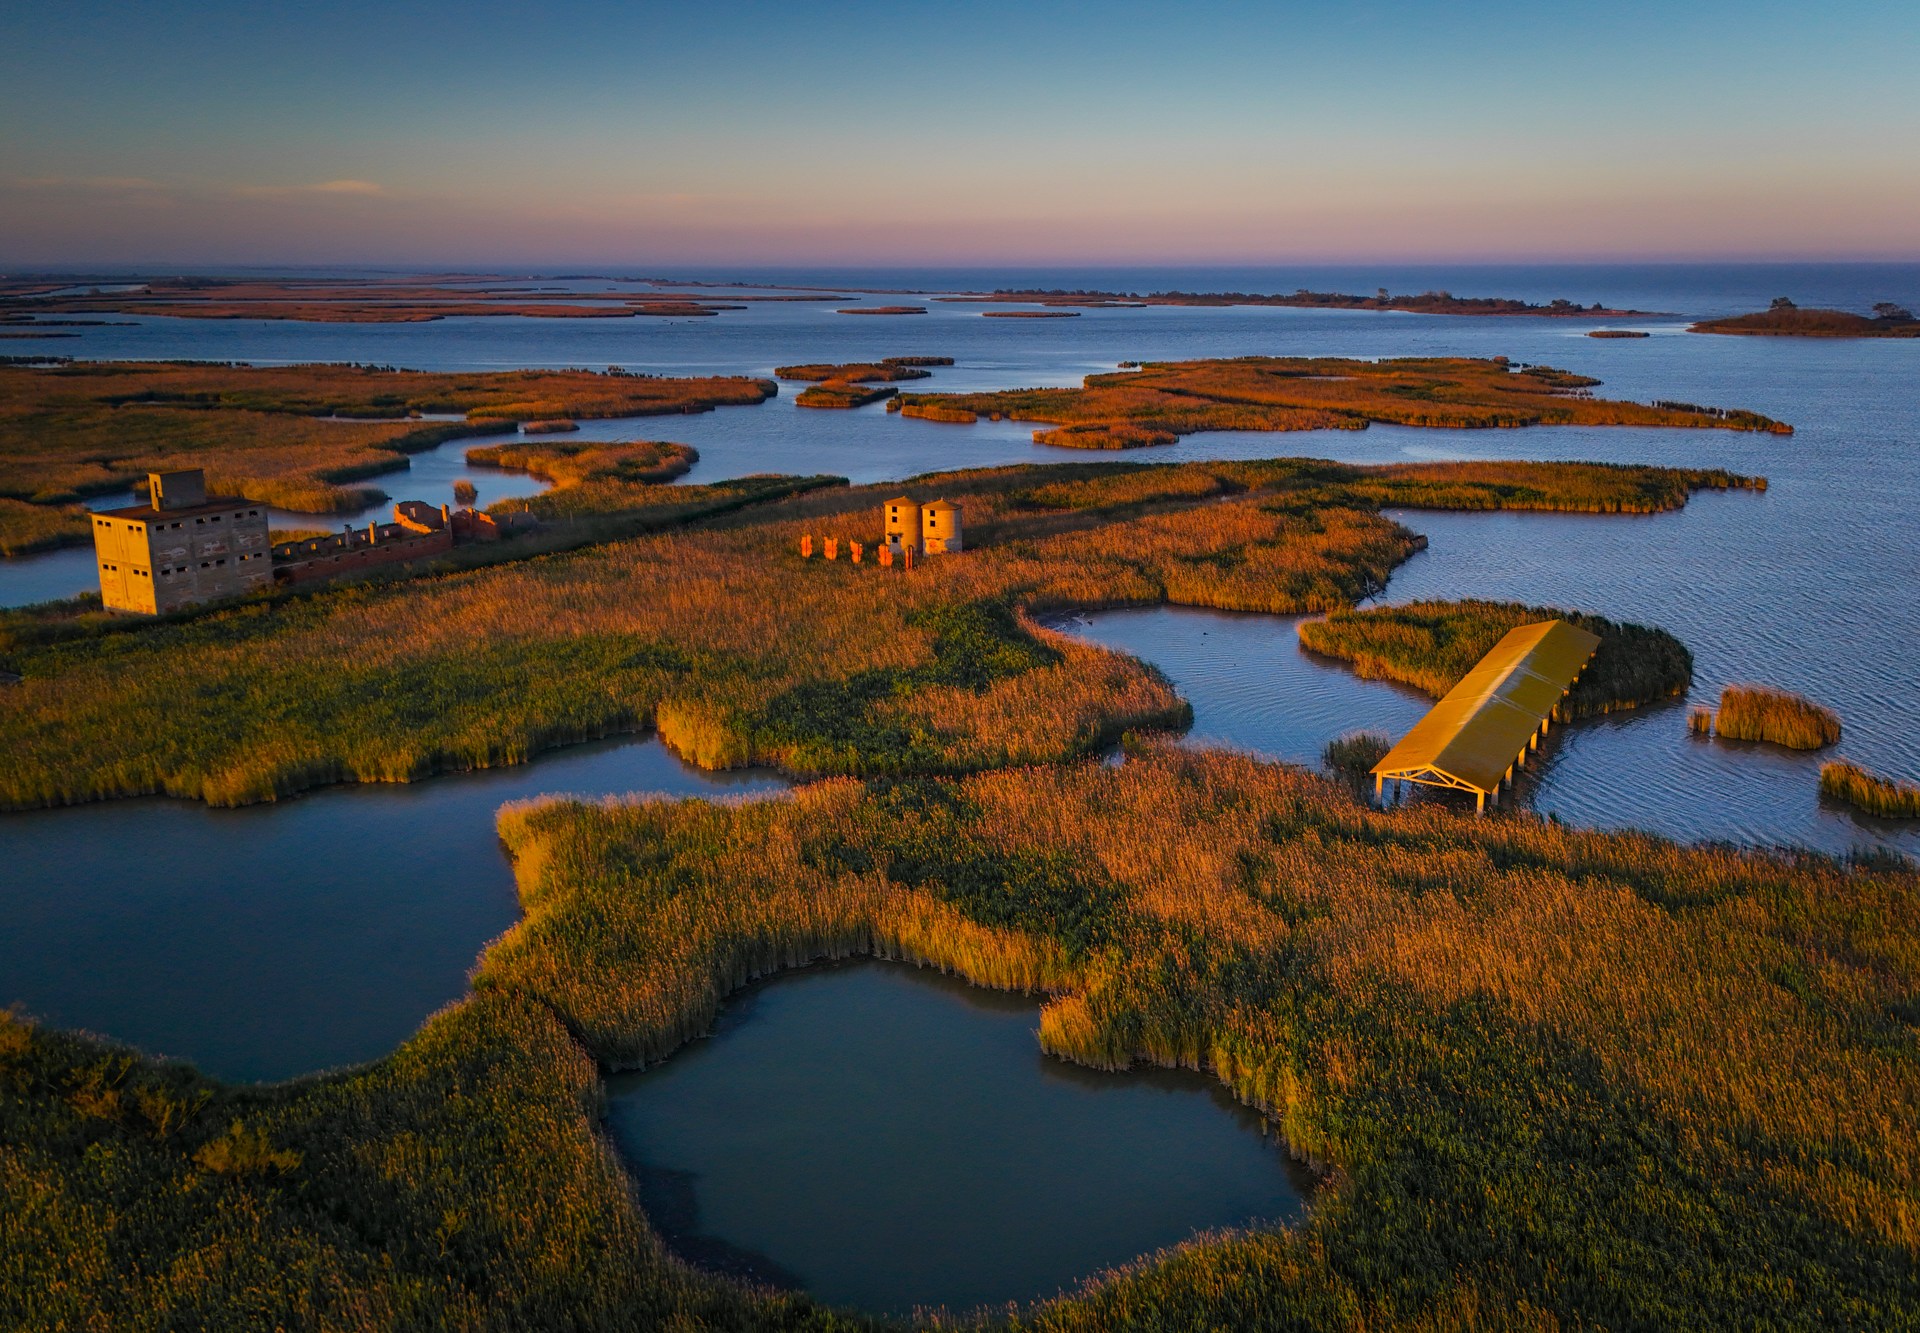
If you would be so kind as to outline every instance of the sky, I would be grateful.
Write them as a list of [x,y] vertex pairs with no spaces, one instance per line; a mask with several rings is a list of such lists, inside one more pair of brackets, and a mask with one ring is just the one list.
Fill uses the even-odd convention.
[[374,3],[72,0],[0,7],[0,267],[158,263],[482,265],[1144,263],[1681,259],[1920,259],[1920,5],[1911,0],[1553,3],[921,3]]

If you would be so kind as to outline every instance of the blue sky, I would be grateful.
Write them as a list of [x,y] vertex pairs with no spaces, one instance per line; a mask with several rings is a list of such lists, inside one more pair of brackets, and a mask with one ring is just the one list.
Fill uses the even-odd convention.
[[1887,3],[1532,6],[1479,4],[676,4],[89,4],[6,7],[0,29],[0,263],[157,260],[261,262],[1076,262],[1704,257],[1920,258],[1920,5]]

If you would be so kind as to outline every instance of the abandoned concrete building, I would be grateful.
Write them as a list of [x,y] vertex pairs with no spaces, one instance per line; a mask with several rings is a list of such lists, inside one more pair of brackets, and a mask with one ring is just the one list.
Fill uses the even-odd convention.
[[532,513],[491,514],[405,500],[394,505],[394,521],[347,528],[336,534],[272,544],[267,506],[238,497],[208,497],[201,469],[148,474],[149,504],[99,512],[94,517],[93,532],[103,605],[112,610],[159,614],[284,583],[307,582],[351,571],[433,556],[469,542],[489,542],[538,525]]
[[207,496],[202,469],[148,473],[148,504],[98,512],[93,516],[93,533],[103,606],[110,609],[153,615],[269,586],[273,578],[266,507],[235,497]]
[[412,500],[395,503],[392,523],[369,522],[364,528],[344,527],[341,533],[274,544],[274,580],[284,583],[308,582],[353,571],[429,557],[449,551],[457,544],[492,541],[538,524],[530,513],[512,513],[501,516]]

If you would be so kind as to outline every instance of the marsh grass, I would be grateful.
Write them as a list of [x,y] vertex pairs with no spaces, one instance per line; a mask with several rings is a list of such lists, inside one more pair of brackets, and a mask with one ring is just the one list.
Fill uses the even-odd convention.
[[[902,394],[903,414],[946,422],[1004,418],[1086,428],[1089,439],[1101,439],[1097,427],[1121,427],[1173,436],[1224,430],[1278,431],[1364,428],[1373,422],[1440,428],[1479,428],[1545,425],[1620,425],[1733,429],[1791,433],[1791,427],[1751,412],[1718,412],[1597,399],[1582,392],[1599,381],[1546,367],[1513,368],[1505,359],[1414,358],[1367,361],[1333,358],[1248,357],[1235,359],[1145,363],[1132,371],[1087,376],[1082,388],[1029,389],[967,394]],[[1064,312],[989,312],[1039,314]]]
[[1328,743],[1322,754],[1322,767],[1331,776],[1347,785],[1357,795],[1366,796],[1373,781],[1372,770],[1393,747],[1390,738],[1373,732],[1357,732],[1338,737]]
[[[350,484],[407,468],[406,456],[454,439],[509,430],[522,420],[655,415],[759,403],[777,391],[773,382],[749,378],[665,379],[584,371],[420,372],[348,365],[257,367],[224,364],[87,362],[48,367],[0,366],[0,496],[44,506],[128,487],[151,469],[202,467],[211,489],[302,512],[343,512],[379,500],[380,490]],[[466,422],[427,422],[419,414],[465,414]]]
[[1716,734],[1729,739],[1770,742],[1795,749],[1812,750],[1835,744],[1841,739],[1841,720],[1836,713],[1797,694],[1761,685],[1729,685],[1723,690],[1715,723]]
[[1819,788],[1821,795],[1845,802],[1867,813],[1884,818],[1920,819],[1920,786],[1883,777],[1850,762],[1837,761],[1823,764],[1820,773]]
[[[1136,741],[1128,764],[1021,768],[958,779],[828,780],[775,800],[523,803],[501,814],[525,915],[477,964],[473,990],[385,1061],[270,1089],[232,1089],[92,1041],[0,1019],[1,1321],[27,1327],[850,1328],[867,1322],[700,1275],[667,1259],[597,1128],[602,1070],[655,1063],[707,1031],[730,993],[761,975],[827,958],[871,953],[949,970],[977,984],[1044,992],[1040,1047],[1097,1069],[1146,1063],[1202,1069],[1268,1116],[1289,1150],[1325,1168],[1329,1183],[1296,1228],[1205,1236],[1005,1322],[1018,1329],[1242,1327],[1441,1330],[1602,1327],[1906,1326],[1920,1310],[1917,996],[1920,880],[1910,868],[1769,857],[1515,819],[1466,822],[1434,810],[1373,811],[1299,769]],[[208,1145],[247,1142],[228,1160],[298,1159],[232,1173],[208,1166]]]
[[1526,486],[1502,489],[1443,467],[1389,472],[1302,460],[1168,467],[1082,464],[947,474],[936,485],[967,510],[968,552],[912,571],[798,558],[801,534],[839,531],[857,541],[898,486],[821,490],[769,504],[819,480],[771,478],[703,487],[562,485],[529,503],[561,520],[498,548],[460,548],[422,577],[357,583],[134,626],[21,612],[0,619],[0,651],[25,680],[0,694],[0,804],[27,807],[157,791],[225,804],[268,799],[328,781],[411,781],[435,772],[518,763],[553,744],[650,727],[667,700],[698,701],[692,758],[769,764],[798,775],[963,772],[1015,763],[1057,762],[1100,752],[1127,729],[1180,724],[1186,708],[1144,664],[1037,632],[1025,613],[1085,606],[1173,604],[1280,613],[1341,609],[1380,588],[1417,539],[1376,509],[1441,494],[1487,508],[1684,499],[1691,474],[1567,464],[1526,466]]
[[92,521],[88,512],[79,505],[41,505],[0,495],[0,557],[13,557],[63,546],[87,544],[91,539]]

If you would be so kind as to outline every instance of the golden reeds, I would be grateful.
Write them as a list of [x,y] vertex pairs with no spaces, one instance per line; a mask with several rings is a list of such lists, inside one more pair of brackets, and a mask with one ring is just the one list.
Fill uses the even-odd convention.
[[1811,750],[1837,743],[1841,736],[1841,721],[1836,713],[1795,693],[1759,685],[1730,685],[1724,688],[1714,725],[1719,736],[1731,739],[1769,742],[1796,749]]
[[1885,818],[1920,819],[1920,786],[1879,776],[1851,762],[1837,761],[1823,764],[1820,772],[1819,789],[1822,795],[1846,802],[1867,813]]

